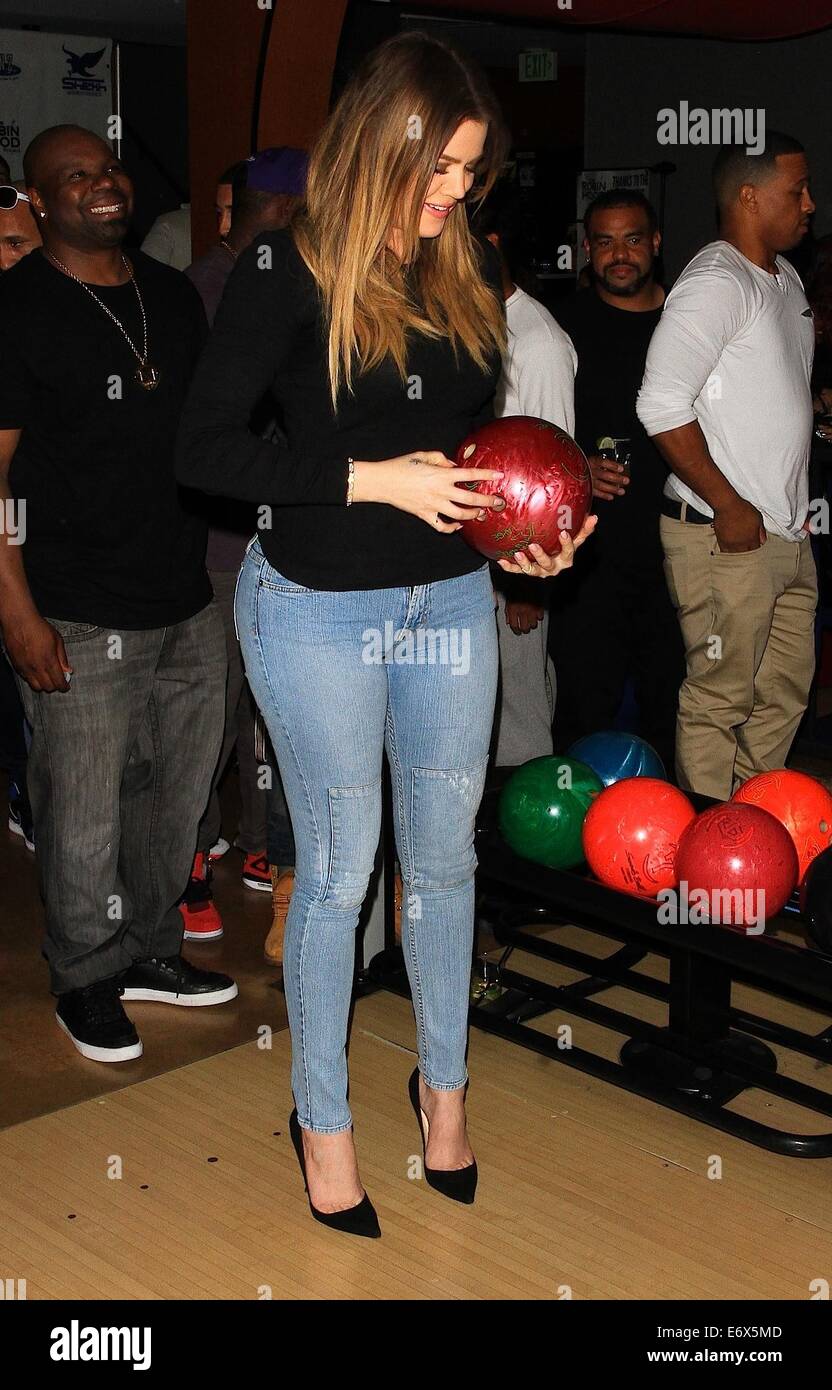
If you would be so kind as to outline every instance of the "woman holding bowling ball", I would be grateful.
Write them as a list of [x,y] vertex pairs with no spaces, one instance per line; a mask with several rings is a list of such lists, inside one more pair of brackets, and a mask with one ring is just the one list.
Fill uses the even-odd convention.
[[[453,452],[471,429],[489,420],[506,340],[499,265],[471,235],[464,203],[485,197],[500,172],[509,146],[498,107],[482,74],[445,44],[416,32],[389,39],[365,59],[326,121],[311,154],[306,201],[287,228],[262,236],[238,259],[193,383],[181,428],[179,479],[204,491],[260,503],[260,525],[237,580],[236,619],[248,677],[276,751],[294,829],[298,857],[284,944],[284,983],[293,1049],[291,1130],[315,1218],[350,1234],[378,1236],[377,1215],[359,1179],[348,1099],[346,1049],[357,927],[380,836],[383,748],[393,775],[396,841],[405,891],[402,944],[414,1003],[419,1063],[410,1087],[425,1146],[425,1172],[432,1187],[457,1201],[473,1201],[477,1170],[465,1123],[467,1017],[474,917],[474,821],[484,784],[497,680],[497,636],[489,565],[455,533],[473,508],[482,517],[502,499],[469,491],[463,484],[500,473],[452,467]],[[590,524],[554,558],[534,546],[502,567],[546,579],[569,565]],[[287,443],[261,439],[248,428],[252,409],[270,392],[282,411]]]

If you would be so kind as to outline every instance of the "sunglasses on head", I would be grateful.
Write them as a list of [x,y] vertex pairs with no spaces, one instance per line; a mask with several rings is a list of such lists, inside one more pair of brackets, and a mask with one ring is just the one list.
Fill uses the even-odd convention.
[[14,209],[19,202],[32,203],[28,195],[19,191],[14,187],[10,185],[0,185],[0,210],[10,211]]

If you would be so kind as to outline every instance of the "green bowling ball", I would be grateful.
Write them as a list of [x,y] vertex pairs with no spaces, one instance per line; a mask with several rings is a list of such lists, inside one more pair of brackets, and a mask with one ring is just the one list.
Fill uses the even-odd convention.
[[511,776],[501,792],[498,809],[498,824],[501,835],[512,850],[521,857],[558,869],[573,867],[584,860],[581,831],[589,807],[605,785],[590,767],[575,758],[553,755],[536,758],[520,766]]

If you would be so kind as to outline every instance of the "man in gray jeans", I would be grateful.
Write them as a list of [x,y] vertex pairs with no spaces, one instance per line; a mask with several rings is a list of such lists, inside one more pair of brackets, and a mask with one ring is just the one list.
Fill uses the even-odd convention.
[[33,732],[28,774],[46,922],[45,948],[60,1025],[84,1056],[104,1062],[139,1057],[143,1047],[121,998],[189,1005],[221,1004],[238,991],[230,977],[196,969],[181,957],[182,923],[178,903],[187,883],[198,826],[221,743],[226,672],[223,632],[204,566],[205,530],[176,488],[172,453],[178,416],[206,327],[198,297],[182,274],[121,247],[132,209],[132,183],[106,142],[76,126],[59,126],[39,134],[25,154],[26,178],[44,242],[0,284],[5,363],[0,384],[0,502],[6,522],[0,535],[0,628]]

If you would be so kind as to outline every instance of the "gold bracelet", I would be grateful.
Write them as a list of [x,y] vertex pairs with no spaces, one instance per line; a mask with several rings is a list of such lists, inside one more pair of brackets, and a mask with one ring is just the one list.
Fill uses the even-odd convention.
[[355,479],[354,474],[355,463],[353,458],[349,456],[348,461],[348,480],[346,504],[348,507],[353,503],[354,483]]

